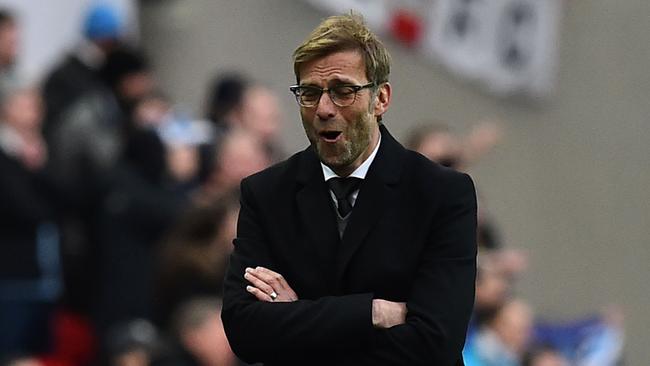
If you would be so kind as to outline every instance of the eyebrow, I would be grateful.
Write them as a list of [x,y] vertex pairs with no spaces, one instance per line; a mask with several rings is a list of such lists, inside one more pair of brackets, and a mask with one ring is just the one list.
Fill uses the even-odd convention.
[[[344,80],[340,79],[336,78],[338,79],[333,79],[328,82],[328,85],[334,86],[349,85],[357,85],[358,83],[351,80]],[[311,87],[322,88],[312,83],[308,83],[302,84],[302,82],[299,86]]]

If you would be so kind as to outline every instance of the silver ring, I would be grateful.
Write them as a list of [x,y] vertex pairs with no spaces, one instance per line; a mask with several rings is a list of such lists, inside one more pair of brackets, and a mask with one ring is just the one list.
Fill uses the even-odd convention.
[[274,291],[273,291],[268,295],[273,299],[271,300],[276,300],[278,296],[278,294]]

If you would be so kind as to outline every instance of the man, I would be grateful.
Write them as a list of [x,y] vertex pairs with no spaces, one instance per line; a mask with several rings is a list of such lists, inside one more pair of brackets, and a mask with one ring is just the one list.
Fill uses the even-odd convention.
[[[299,103],[303,126],[312,145],[286,161],[243,180],[238,232],[225,281],[223,319],[227,336],[235,353],[246,362],[263,362],[268,365],[463,365],[461,351],[473,302],[476,258],[476,202],[473,184],[468,176],[436,165],[421,155],[404,149],[380,122],[390,104],[392,89],[388,82],[389,56],[386,49],[355,15],[345,15],[326,18],[294,53],[294,68],[298,84],[291,88]],[[339,186],[349,185],[339,177],[357,177],[358,187],[348,187],[350,194],[339,192]]]
[[97,93],[98,89],[106,88],[102,80],[101,71],[108,55],[120,44],[123,34],[123,21],[115,8],[106,4],[99,4],[91,7],[85,17],[83,28],[83,36],[79,42],[52,71],[46,78],[43,90],[46,107],[46,118],[44,128],[45,137],[50,142],[65,117],[66,112],[82,98],[89,94]]
[[0,286],[0,359],[13,355],[24,354],[36,354],[47,350],[50,345],[50,319],[61,288],[57,218],[59,203],[56,191],[49,178],[47,148],[41,135],[42,109],[40,95],[33,89],[24,87],[7,90],[0,100],[0,208]]

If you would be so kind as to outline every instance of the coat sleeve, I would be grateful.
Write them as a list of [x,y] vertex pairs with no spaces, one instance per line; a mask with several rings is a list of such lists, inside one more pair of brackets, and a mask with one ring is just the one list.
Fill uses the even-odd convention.
[[[241,208],[238,221],[237,236],[224,283],[224,304],[222,312],[222,318],[227,337],[235,354],[246,362],[276,362],[280,364],[288,364],[301,359],[313,359],[317,354],[328,355],[346,353],[367,347],[374,330],[372,326],[372,293],[325,297],[314,300],[301,300],[283,303],[272,303],[259,301],[244,289],[248,283],[243,276],[246,267],[264,266],[271,269],[275,268],[270,256],[267,239],[265,239],[253,192],[247,179],[241,183]],[[341,342],[341,339],[357,339],[361,342]]]
[[334,360],[332,364],[348,365],[391,365],[395,364],[452,366],[459,362],[474,301],[477,250],[476,243],[477,207],[475,189],[469,176],[455,172],[449,177],[443,197],[443,203],[434,220],[427,245],[421,259],[417,276],[407,301],[408,314],[405,324],[382,330],[374,330],[373,343],[367,351],[339,360]]

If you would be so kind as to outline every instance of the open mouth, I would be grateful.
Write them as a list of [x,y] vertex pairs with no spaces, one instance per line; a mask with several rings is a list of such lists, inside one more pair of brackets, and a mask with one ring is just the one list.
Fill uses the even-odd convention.
[[342,134],[341,131],[324,131],[319,133],[320,137],[327,142],[336,142]]

